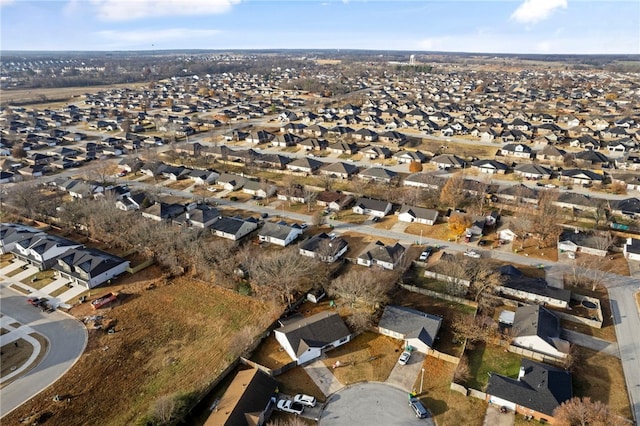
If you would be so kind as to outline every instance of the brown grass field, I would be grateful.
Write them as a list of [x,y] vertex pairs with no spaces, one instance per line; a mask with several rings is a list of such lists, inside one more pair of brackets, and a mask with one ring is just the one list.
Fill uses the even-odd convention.
[[[50,413],[48,424],[80,425],[93,424],[114,425],[133,424],[150,410],[151,405],[161,396],[200,391],[213,381],[250,340],[276,318],[272,308],[247,297],[198,281],[182,278],[171,281],[164,279],[157,268],[151,267],[101,289],[99,294],[111,291],[121,293],[121,302],[112,308],[101,310],[101,314],[115,326],[116,334],[107,334],[99,330],[90,330],[87,350],[68,373],[46,390],[4,418],[7,424],[18,424],[20,419],[36,418],[44,413]],[[87,303],[71,308],[71,314],[81,318],[93,312]],[[56,394],[69,395],[70,401],[52,405],[51,399]]]

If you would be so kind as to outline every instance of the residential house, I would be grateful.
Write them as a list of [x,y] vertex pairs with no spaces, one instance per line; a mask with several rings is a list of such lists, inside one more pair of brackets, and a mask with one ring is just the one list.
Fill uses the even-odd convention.
[[329,210],[338,211],[346,208],[354,201],[354,197],[340,192],[332,191],[324,191],[319,193],[316,197],[316,203],[321,206],[328,208]]
[[116,208],[125,211],[129,211],[140,210],[143,205],[144,201],[148,196],[144,192],[140,192],[126,196],[119,200],[115,202]]
[[274,334],[276,339],[284,349],[291,359],[295,361],[300,365],[309,362],[318,358],[322,355],[323,351],[343,345],[351,340],[351,334],[340,316],[335,312],[324,311],[309,317],[296,319],[292,320],[282,327],[274,330]]
[[402,222],[407,222],[412,223],[414,222],[429,225],[433,225],[436,223],[438,215],[439,214],[437,210],[407,205],[405,203],[401,208],[398,215],[398,220]]
[[342,162],[337,162],[331,163],[320,169],[319,173],[325,175],[338,178],[347,179],[353,175],[359,172],[359,168],[354,164]]
[[455,155],[451,154],[443,154],[435,156],[431,159],[431,163],[432,163],[442,170],[445,170],[453,168],[465,168],[467,164],[466,161]]
[[302,150],[309,151],[318,151],[326,149],[328,146],[328,142],[325,140],[313,138],[309,138],[298,142],[298,145],[304,149]]
[[11,251],[18,259],[35,266],[41,270],[45,270],[51,268],[56,263],[58,258],[69,250],[81,247],[81,245],[70,240],[52,235],[44,234],[35,234],[31,237],[16,242],[14,247]]
[[418,151],[410,151],[403,150],[393,154],[393,158],[395,158],[399,164],[408,164],[414,162],[423,163],[427,161],[426,156],[422,152]]
[[271,376],[256,368],[239,371],[229,385],[204,424],[204,426],[265,426],[277,402],[278,383]]
[[362,197],[356,201],[355,205],[352,210],[354,213],[358,214],[369,215],[377,217],[383,217],[387,215],[391,210],[392,204],[386,201]]
[[570,300],[571,291],[549,286],[547,282],[541,278],[535,278],[524,276],[520,270],[510,265],[505,265],[499,269],[502,280],[502,284],[496,287],[496,291],[503,295],[510,296],[525,301],[537,304],[544,304],[561,308],[568,308]]
[[130,265],[129,261],[102,251],[95,249],[78,247],[67,251],[62,255],[57,258],[57,263],[53,265],[52,269],[54,269],[59,277],[67,279],[76,284],[78,284],[90,289],[98,286],[118,276],[126,271]]
[[186,209],[185,205],[175,203],[171,204],[162,202],[158,202],[148,207],[142,211],[142,216],[148,219],[159,221],[168,221],[173,219],[184,212]]
[[625,258],[635,261],[640,261],[640,239],[628,237],[626,243],[623,247],[623,251]]
[[286,169],[296,172],[312,173],[320,168],[326,164],[321,161],[306,157],[302,157],[297,159],[286,165]]
[[521,176],[528,180],[533,180],[548,179],[552,176],[552,171],[547,168],[537,164],[521,164],[516,166],[514,170],[514,174]]
[[214,171],[194,169],[189,173],[187,177],[193,181],[197,185],[203,185],[208,184],[214,182],[219,178],[220,174]]
[[262,199],[273,196],[276,192],[277,188],[275,185],[257,181],[251,180],[247,180],[242,188],[242,192],[246,193],[258,198]]
[[333,153],[340,154],[345,154],[352,155],[357,153],[359,149],[358,145],[356,144],[340,141],[335,143],[328,146],[328,150]]
[[600,152],[592,150],[586,150],[575,154],[574,153],[573,157],[578,167],[599,168],[606,168],[610,167],[611,162],[609,158]]
[[563,163],[566,152],[552,144],[547,144],[542,150],[537,153],[536,158],[539,160],[545,160],[550,162]]
[[210,225],[210,228],[216,236],[228,239],[234,241],[238,241],[251,233],[257,229],[258,225],[257,221],[251,219],[247,220],[241,219],[243,218],[222,216],[220,217]]
[[580,232],[576,229],[575,231],[570,230],[566,230],[561,233],[558,239],[558,250],[568,252],[578,252],[603,257],[607,255],[608,251],[608,247],[604,247],[605,238],[590,232]]
[[640,199],[633,197],[635,198],[628,198],[620,200],[608,200],[610,209],[612,214],[626,216],[627,218],[634,219],[640,219]]
[[494,160],[477,160],[472,163],[472,168],[482,173],[493,174],[505,174],[509,167],[504,163]]
[[408,186],[427,189],[439,190],[446,182],[447,178],[438,176],[430,172],[418,172],[410,175],[404,179],[403,184],[404,186]]
[[360,152],[364,158],[373,159],[379,159],[377,158],[383,159],[391,157],[391,152],[388,148],[384,147],[370,146],[361,149]]
[[511,332],[512,344],[516,346],[558,359],[563,359],[567,357],[569,353],[570,345],[568,341],[560,338],[561,329],[559,318],[549,310],[539,305],[519,306],[516,310]]
[[258,232],[259,240],[263,242],[266,242],[285,247],[297,239],[304,231],[297,225],[289,225],[285,222],[266,222]]
[[405,247],[398,243],[392,246],[388,246],[379,241],[377,241],[370,244],[357,258],[357,264],[369,267],[374,266],[379,266],[385,269],[393,270],[400,262],[404,256],[406,249]]
[[305,256],[319,259],[320,261],[328,263],[333,263],[342,257],[348,249],[348,244],[346,240],[340,237],[330,236],[325,233],[321,233],[314,236],[301,243],[299,249],[299,254]]
[[42,236],[46,235],[44,232],[35,228],[19,224],[9,223],[0,223],[0,254],[5,254],[11,252],[15,247],[18,242],[25,240],[29,240],[36,236]]
[[221,186],[224,190],[231,191],[235,191],[243,187],[247,180],[245,177],[238,175],[230,173],[222,173],[217,179],[217,184]]
[[360,172],[358,176],[362,179],[376,182],[389,183],[396,178],[398,174],[390,169],[386,169],[381,167],[373,167]]
[[172,221],[177,224],[182,224],[193,227],[203,229],[210,227],[220,216],[220,212],[216,209],[203,204],[199,204],[193,208],[189,209],[178,215]]
[[500,151],[501,155],[505,156],[528,159],[533,157],[533,153],[530,147],[526,145],[522,144],[507,144],[502,147]]
[[378,325],[378,333],[405,341],[405,347],[409,346],[418,351],[426,354],[434,345],[437,335],[442,323],[442,317],[401,306],[387,305],[384,310]]
[[554,425],[553,411],[564,402],[573,397],[571,373],[567,370],[522,358],[520,371],[517,379],[504,376],[495,373],[491,373],[485,393],[488,402],[508,409],[525,416],[531,416],[536,419]]

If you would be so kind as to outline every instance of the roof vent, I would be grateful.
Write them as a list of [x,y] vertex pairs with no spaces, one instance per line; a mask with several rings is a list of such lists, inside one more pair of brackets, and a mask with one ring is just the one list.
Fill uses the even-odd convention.
[[517,380],[520,381],[523,376],[524,378],[525,372],[525,368],[522,366],[521,365],[519,372]]

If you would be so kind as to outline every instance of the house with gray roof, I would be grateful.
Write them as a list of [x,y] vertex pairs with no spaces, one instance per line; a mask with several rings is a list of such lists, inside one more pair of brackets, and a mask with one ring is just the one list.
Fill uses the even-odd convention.
[[223,216],[220,217],[210,225],[210,228],[215,235],[224,238],[234,241],[237,241],[248,235],[257,229],[258,225],[257,221],[249,219],[248,221],[237,217],[229,217]]
[[548,179],[552,176],[552,171],[547,168],[537,164],[518,164],[514,169],[514,174],[521,176],[526,179],[540,180],[541,179]]
[[398,216],[398,220],[404,222],[412,223],[414,222],[429,225],[435,225],[438,215],[439,214],[437,210],[407,205],[406,204],[401,207]]
[[429,189],[438,190],[446,183],[447,178],[438,176],[430,172],[418,172],[410,175],[404,179],[403,184],[405,186],[409,186],[413,187]]
[[302,157],[297,159],[286,165],[286,168],[289,170],[299,172],[312,173],[320,168],[326,164],[321,161],[306,157]]
[[405,307],[399,306],[387,305],[380,319],[378,326],[379,333],[397,339],[403,340],[406,346],[410,346],[416,350],[425,353],[434,346],[437,335],[442,323],[441,317]]
[[630,237],[626,239],[626,243],[623,247],[623,251],[625,258],[636,261],[640,261],[640,239]]
[[18,259],[35,266],[42,270],[48,269],[56,263],[58,258],[68,251],[83,246],[73,241],[57,236],[45,234],[34,234],[32,237],[21,240],[17,242],[11,251]]
[[310,317],[297,319],[288,323],[284,326],[273,331],[276,339],[284,349],[291,359],[295,361],[300,365],[311,361],[318,358],[322,355],[323,351],[343,345],[351,340],[351,334],[344,322],[338,313],[324,311]]
[[360,172],[359,177],[362,179],[377,182],[388,183],[395,178],[398,174],[390,169],[386,169],[381,167],[373,167]]
[[568,308],[572,291],[550,286],[543,278],[535,278],[524,276],[520,270],[510,265],[506,265],[500,268],[500,273],[503,280],[501,285],[496,287],[496,291],[501,295],[509,296],[524,301],[537,304],[545,304],[551,306],[562,308]]
[[0,226],[0,254],[5,254],[13,250],[18,242],[32,238],[39,235],[43,237],[46,233],[38,229],[20,224],[8,223],[2,223]]
[[488,160],[477,160],[472,163],[472,168],[482,173],[493,174],[505,174],[509,167],[504,163],[494,160]]
[[601,183],[604,179],[603,175],[590,170],[584,169],[569,169],[560,171],[560,180],[586,186],[589,186],[595,183]]
[[299,254],[305,256],[315,258],[326,263],[333,263],[342,257],[348,249],[348,244],[346,240],[341,237],[331,236],[324,233],[320,233],[302,242],[299,247]]
[[522,359],[519,375],[517,379],[504,376],[495,373],[491,373],[485,393],[487,402],[500,406],[503,406],[522,415],[531,416],[538,420],[543,420],[548,423],[553,423],[553,412],[560,405],[573,397],[571,373],[566,370],[526,359]]
[[559,318],[549,310],[539,305],[531,305],[529,306],[521,306],[516,309],[511,336],[513,345],[549,356],[558,359],[563,359],[567,357],[569,352],[570,346],[569,342],[560,338],[561,331]]
[[374,266],[379,266],[385,269],[392,270],[398,265],[404,256],[406,248],[397,242],[395,245],[386,245],[380,241],[376,241],[368,245],[363,252],[357,257],[357,264],[369,267]]
[[459,157],[455,155],[451,154],[442,154],[436,156],[431,159],[431,163],[432,163],[442,170],[446,170],[452,168],[462,168],[466,167],[466,161]]
[[57,262],[52,267],[56,272],[58,276],[69,280],[74,283],[78,284],[90,289],[96,287],[125,272],[130,265],[129,261],[102,251],[95,249],[78,247],[67,251],[62,255],[57,258]]
[[260,241],[266,242],[284,247],[296,240],[304,231],[297,225],[290,225],[285,222],[265,222],[261,229],[259,230],[258,235]]
[[427,161],[427,157],[423,153],[419,151],[414,151],[403,150],[393,154],[393,158],[395,158],[399,164],[408,164],[414,162],[423,163]]
[[386,201],[362,197],[356,201],[355,205],[352,210],[355,214],[369,215],[377,217],[383,217],[387,215],[391,210],[392,204]]
[[222,173],[217,179],[217,184],[221,186],[224,189],[230,191],[234,191],[239,189],[243,187],[246,182],[246,178],[242,176],[230,173]]
[[343,162],[338,161],[327,165],[318,171],[320,174],[338,178],[347,179],[353,175],[357,174],[359,170],[358,166],[354,164]]
[[608,248],[603,247],[603,243],[604,239],[599,235],[593,232],[581,232],[577,230],[564,230],[560,235],[558,239],[558,250],[569,252],[579,252],[602,257],[606,256],[608,252]]

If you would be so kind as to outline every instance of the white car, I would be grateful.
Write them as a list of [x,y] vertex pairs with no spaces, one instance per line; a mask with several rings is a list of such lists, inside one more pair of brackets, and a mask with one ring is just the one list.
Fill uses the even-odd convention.
[[309,395],[303,394],[298,394],[294,396],[293,401],[309,407],[315,407],[316,403],[317,402],[315,397]]
[[300,415],[303,411],[304,407],[301,403],[295,402],[291,400],[286,400],[282,399],[284,400],[279,400],[277,404],[277,408],[281,411],[289,413],[296,415]]
[[477,252],[472,250],[468,250],[464,252],[464,255],[473,258],[479,258],[481,257],[480,253]]
[[398,361],[398,364],[402,365],[406,365],[408,362],[411,356],[411,352],[406,350],[404,351],[403,351]]

